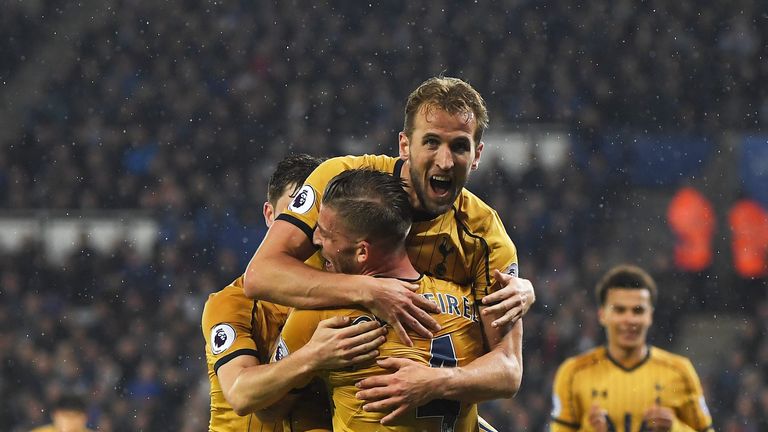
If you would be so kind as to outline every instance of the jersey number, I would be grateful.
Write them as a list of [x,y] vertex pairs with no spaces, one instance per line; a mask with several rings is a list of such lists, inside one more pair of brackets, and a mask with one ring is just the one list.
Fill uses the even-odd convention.
[[[416,414],[416,418],[428,418],[441,417],[441,432],[453,432],[460,410],[460,402],[456,401],[441,399],[436,399],[418,408]],[[457,360],[451,337],[451,335],[445,335],[440,337],[432,339],[430,351],[430,367],[457,367]]]

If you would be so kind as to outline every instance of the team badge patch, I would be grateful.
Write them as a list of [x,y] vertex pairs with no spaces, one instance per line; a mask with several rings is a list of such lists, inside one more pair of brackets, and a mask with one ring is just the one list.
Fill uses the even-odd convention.
[[280,337],[278,341],[277,345],[271,359],[272,363],[279,361],[288,356],[290,353],[284,340]]
[[711,415],[706,403],[705,400],[704,395],[700,396],[698,401],[701,409],[706,415],[711,417]]
[[233,327],[228,324],[219,324],[212,328],[210,340],[211,340],[211,352],[216,356],[231,347],[234,342],[236,337],[236,333]]
[[552,397],[552,407],[551,416],[557,418],[560,414],[562,409],[562,405],[560,400],[558,396],[553,394]]
[[518,274],[518,264],[516,263],[511,263],[503,273],[517,277],[519,277]]
[[303,214],[309,211],[313,206],[315,202],[315,195],[314,191],[310,185],[304,185],[296,194],[294,198],[288,207],[288,209],[294,212],[299,214]]

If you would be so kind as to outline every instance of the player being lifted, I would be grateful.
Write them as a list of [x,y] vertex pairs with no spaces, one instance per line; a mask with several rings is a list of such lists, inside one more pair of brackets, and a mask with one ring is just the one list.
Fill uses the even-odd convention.
[[[327,185],[313,238],[326,262],[326,269],[334,272],[396,278],[412,282],[419,286],[416,293],[439,305],[440,313],[435,316],[441,328],[430,340],[412,334],[413,347],[405,346],[391,331],[380,350],[380,360],[389,357],[412,360],[424,366],[441,367],[463,366],[483,355],[486,351],[481,327],[476,312],[472,287],[445,281],[420,274],[409,260],[404,242],[411,226],[412,212],[401,180],[383,172],[370,170],[349,170],[338,175]],[[361,379],[382,374],[383,370],[375,362],[352,369],[327,371],[322,374],[331,393],[334,407],[333,426],[335,431],[359,432],[381,430],[382,413],[363,410],[364,402],[354,397],[359,389],[354,385]],[[475,431],[479,429],[476,403],[484,398],[479,394],[465,394],[459,401],[437,400],[413,410],[393,413],[400,416],[388,430],[409,431]],[[361,308],[347,309],[297,310],[291,313],[282,332],[274,359],[282,359],[309,343],[312,334],[323,319],[344,316],[356,324],[378,320],[376,316]],[[494,378],[511,382],[510,393],[514,394],[519,387],[522,374],[522,322],[518,321],[512,330],[515,355],[511,359],[512,377],[498,376]],[[499,328],[489,330],[496,335],[488,335],[498,341]]]
[[649,431],[711,431],[712,420],[707,409],[699,379],[691,363],[687,358],[647,345],[647,333],[652,323],[653,311],[657,296],[657,287],[649,274],[636,266],[622,265],[609,270],[596,287],[596,296],[599,303],[598,318],[606,333],[607,345],[566,360],[560,367],[555,375],[551,432],[590,431],[604,432],[609,431],[644,432]]
[[[272,347],[286,318],[288,308],[262,301],[251,300],[244,296],[241,276],[228,286],[209,296],[204,308],[202,319],[202,330],[206,343],[206,355],[211,392],[209,432],[257,431],[283,431],[283,420],[278,409],[273,408],[270,417],[264,421],[253,413],[270,405],[318,369],[341,367],[374,358],[377,353],[375,349],[383,340],[384,330],[376,323],[348,327],[349,321],[338,317],[321,323],[304,351],[284,364],[266,364]],[[311,171],[320,163],[319,159],[306,155],[290,155],[279,163],[268,185],[268,199],[263,208],[264,217],[268,227],[273,222],[275,215],[282,211]],[[330,418],[322,416],[324,409],[304,410],[291,418],[291,431],[330,429]],[[321,397],[315,406],[327,405],[327,398]]]
[[[302,263],[314,253],[312,238],[324,189],[330,179],[341,172],[356,168],[369,168],[385,172],[403,180],[408,185],[409,201],[415,212],[414,223],[407,239],[408,255],[417,271],[446,280],[474,287],[476,301],[488,306],[480,313],[483,318],[494,317],[493,325],[505,326],[521,317],[535,300],[530,281],[516,277],[517,267],[516,251],[496,212],[464,188],[469,173],[478,166],[483,146],[481,139],[489,120],[483,99],[470,85],[456,78],[436,77],[428,80],[411,93],[406,104],[404,129],[399,135],[400,158],[370,155],[329,159],[313,172],[285,213],[278,218],[249,264],[245,277],[245,291],[248,296],[305,309],[361,305],[388,323],[405,343],[410,343],[405,327],[427,339],[440,328],[427,312],[439,313],[438,305],[414,293],[417,284],[392,278],[375,278],[365,275],[346,275],[321,272]],[[499,395],[509,395],[508,382],[492,379],[493,374],[481,373],[489,366],[506,365],[514,354],[503,342],[489,354],[487,359],[458,369],[451,381],[437,380],[426,386],[413,386],[406,389],[393,387],[400,374],[405,373],[427,383],[437,376],[427,368],[406,361],[387,364],[399,371],[385,377],[364,381],[362,385],[376,387],[360,395],[370,400],[370,409],[387,410],[415,406],[412,401],[424,401],[428,388],[430,396],[441,397],[481,391]],[[495,278],[501,288],[497,292],[491,284]],[[442,389],[446,394],[436,395],[434,389]]]

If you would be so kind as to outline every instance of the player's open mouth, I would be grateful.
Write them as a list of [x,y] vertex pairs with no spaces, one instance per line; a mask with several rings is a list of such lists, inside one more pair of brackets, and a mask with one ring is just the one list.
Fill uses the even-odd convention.
[[452,181],[451,177],[447,176],[438,175],[434,175],[429,178],[429,182],[432,189],[436,194],[441,196],[449,193],[452,185]]

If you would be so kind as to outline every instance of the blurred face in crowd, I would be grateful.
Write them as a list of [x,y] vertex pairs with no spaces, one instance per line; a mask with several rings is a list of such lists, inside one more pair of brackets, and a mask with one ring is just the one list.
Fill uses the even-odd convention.
[[266,225],[269,227],[274,223],[275,218],[281,214],[285,210],[292,200],[292,195],[299,185],[293,184],[286,187],[274,206],[268,201],[264,203],[263,210],[263,214]]
[[359,242],[350,237],[342,222],[338,218],[334,209],[322,204],[318,216],[317,225],[313,237],[313,243],[320,248],[320,252],[325,261],[325,270],[331,272],[353,274],[359,274],[360,264],[357,260]]
[[599,310],[599,321],[605,329],[609,347],[626,351],[641,349],[645,346],[648,330],[652,323],[652,316],[653,310],[650,292],[646,289],[611,288],[607,290],[604,304]]
[[87,417],[83,411],[59,409],[52,414],[53,424],[56,432],[82,432],[86,431]]
[[470,112],[452,114],[431,105],[423,105],[415,115],[413,130],[410,137],[403,131],[399,136],[400,157],[408,162],[409,192],[414,208],[434,214],[441,214],[448,211],[466,183],[471,170],[477,168],[483,144],[475,142],[474,135],[477,125],[474,115]]

